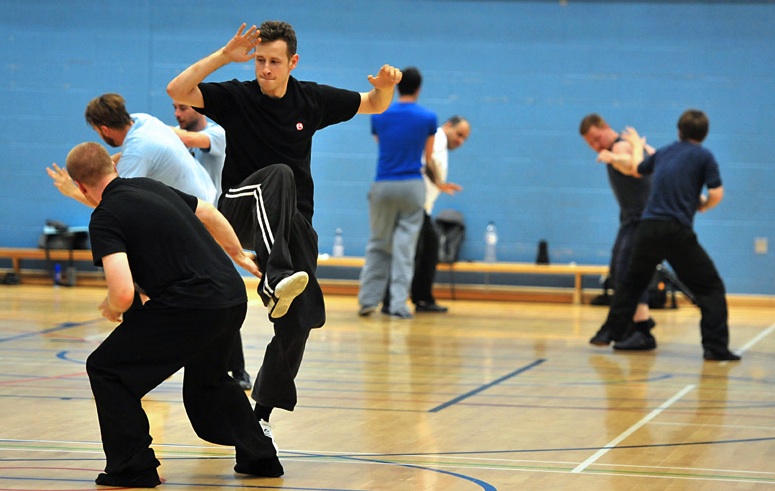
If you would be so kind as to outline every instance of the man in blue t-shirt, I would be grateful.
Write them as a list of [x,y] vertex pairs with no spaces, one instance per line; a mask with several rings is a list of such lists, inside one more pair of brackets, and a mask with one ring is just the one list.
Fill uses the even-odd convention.
[[[653,174],[651,192],[638,229],[628,269],[615,291],[607,319],[601,329],[609,329],[613,340],[622,340],[634,312],[641,293],[647,286],[657,265],[667,259],[677,276],[694,295],[701,312],[700,323],[704,360],[733,361],[741,358],[729,350],[728,312],[724,285],[713,262],[699,242],[693,228],[694,215],[698,211],[704,212],[716,206],[723,199],[723,189],[718,165],[712,153],[700,145],[708,134],[709,120],[702,111],[690,109],[684,112],[678,120],[679,141],[660,149],[643,159],[645,141],[630,127],[624,136],[633,146],[633,161],[614,160],[608,163],[624,174],[637,176]],[[644,339],[651,336],[649,327],[634,331],[626,341],[636,338]],[[703,188],[707,188],[707,195],[703,194]]]
[[[422,78],[418,68],[410,67],[402,70],[403,76],[398,85],[399,98],[384,113],[371,116],[372,133],[380,147],[375,181],[368,194],[369,204],[370,235],[365,254],[365,262],[360,275],[360,288],[358,298],[360,306],[359,315],[366,316],[375,311],[389,286],[390,304],[388,314],[403,319],[412,318],[406,303],[413,275],[416,246],[424,215],[425,187],[422,170],[422,159],[424,154],[430,176],[438,183],[438,175],[432,156],[437,123],[436,114],[417,104]],[[439,189],[448,190],[450,183],[439,183]]]

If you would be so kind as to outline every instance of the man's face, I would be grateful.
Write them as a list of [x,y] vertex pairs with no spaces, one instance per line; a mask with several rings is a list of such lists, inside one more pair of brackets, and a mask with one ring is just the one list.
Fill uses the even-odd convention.
[[183,104],[173,103],[174,114],[180,128],[189,131],[196,131],[198,130],[197,126],[202,115],[195,110],[190,106]]
[[115,148],[121,146],[121,143],[119,143],[110,135],[110,131],[107,127],[103,126],[100,127],[96,126],[92,126],[93,128],[108,145]]
[[583,137],[587,143],[595,152],[599,152],[603,150],[608,149],[612,146],[618,135],[609,127],[602,128],[597,126],[592,126]]
[[285,93],[290,73],[296,66],[298,59],[298,55],[296,54],[289,58],[287,52],[287,44],[283,39],[269,42],[262,42],[258,44],[255,50],[255,68],[256,78],[263,93],[267,96],[281,98]]
[[448,150],[453,150],[463,145],[463,144],[468,138],[470,134],[470,124],[464,120],[453,126],[446,122],[443,129],[447,137],[447,146]]

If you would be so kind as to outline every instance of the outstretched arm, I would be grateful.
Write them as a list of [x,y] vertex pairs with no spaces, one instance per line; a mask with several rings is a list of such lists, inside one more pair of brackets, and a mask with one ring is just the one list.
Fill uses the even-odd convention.
[[245,269],[255,276],[261,278],[262,274],[259,270],[253,256],[245,252],[242,247],[236,234],[226,218],[211,204],[200,199],[195,212],[197,216],[202,222],[214,238],[223,248],[228,255],[241,267]]
[[392,102],[395,85],[401,80],[402,72],[398,69],[392,66],[385,64],[380,69],[376,77],[371,75],[367,77],[373,88],[370,92],[361,92],[361,102],[358,110],[358,114],[378,114],[384,112]]
[[637,171],[638,165],[644,160],[644,151],[648,151],[649,154],[653,153],[653,148],[646,145],[645,138],[640,136],[634,128],[629,127],[621,134],[625,141],[617,143],[614,147],[612,151],[604,150],[599,153],[597,160],[611,165],[616,169],[623,174],[635,177],[641,177]]
[[220,68],[232,62],[245,62],[250,60],[254,57],[253,51],[260,42],[260,32],[254,24],[248,30],[243,33],[247,24],[243,23],[234,36],[224,47],[188,67],[170,82],[167,87],[167,92],[173,100],[195,107],[203,108],[203,96],[197,85],[208,76]]

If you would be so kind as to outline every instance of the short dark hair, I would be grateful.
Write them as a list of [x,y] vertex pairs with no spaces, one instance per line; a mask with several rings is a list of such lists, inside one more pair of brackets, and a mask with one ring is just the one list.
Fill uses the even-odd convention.
[[92,99],[88,104],[85,111],[85,118],[88,124],[95,127],[105,126],[109,128],[118,129],[124,128],[131,124],[131,118],[125,107],[125,100],[120,94],[108,93]]
[[580,124],[579,131],[580,135],[583,136],[593,127],[604,128],[608,126],[607,122],[600,115],[596,113],[591,113],[583,118]]
[[681,116],[678,121],[677,125],[679,132],[679,139],[682,141],[692,140],[698,142],[702,142],[708,134],[709,128],[709,120],[706,114],[700,110],[692,109],[687,109]]
[[265,21],[259,27],[261,42],[270,42],[280,40],[286,41],[287,47],[288,58],[290,58],[297,53],[297,39],[295,31],[292,26],[288,23],[280,21]]
[[415,67],[408,67],[402,70],[402,76],[401,80],[398,84],[398,90],[400,95],[410,95],[415,93],[420,87],[422,83],[422,77],[420,71]]

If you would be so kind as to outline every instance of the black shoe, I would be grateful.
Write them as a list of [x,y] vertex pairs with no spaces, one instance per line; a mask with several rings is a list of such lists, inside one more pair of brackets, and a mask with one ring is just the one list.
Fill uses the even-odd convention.
[[381,313],[386,315],[390,315],[389,307],[387,307],[383,305],[381,309]]
[[594,345],[601,346],[605,346],[609,345],[612,340],[610,332],[610,328],[604,325],[597,332],[589,341],[589,343]]
[[234,468],[235,473],[247,474],[259,477],[279,477],[284,474],[284,470],[279,460],[276,456],[258,460],[246,463],[237,463]]
[[593,298],[590,302],[591,305],[602,306],[609,306],[611,302],[611,295],[606,294],[602,294]]
[[656,349],[657,345],[655,338],[650,333],[639,330],[635,330],[631,335],[624,340],[615,342],[612,349],[619,350],[643,351]]
[[737,361],[741,359],[741,357],[733,353],[727,349],[721,350],[717,350],[705,349],[703,357],[705,360],[712,361]]
[[100,473],[94,482],[99,485],[126,488],[151,488],[162,484],[162,483],[155,468],[143,472],[130,474],[126,473]]
[[240,386],[244,390],[250,390],[252,386],[249,374],[246,371],[242,370],[240,371],[232,371],[232,377]]
[[417,302],[415,306],[415,312],[438,313],[445,313],[449,310],[447,307],[441,306],[435,303],[421,302]]

